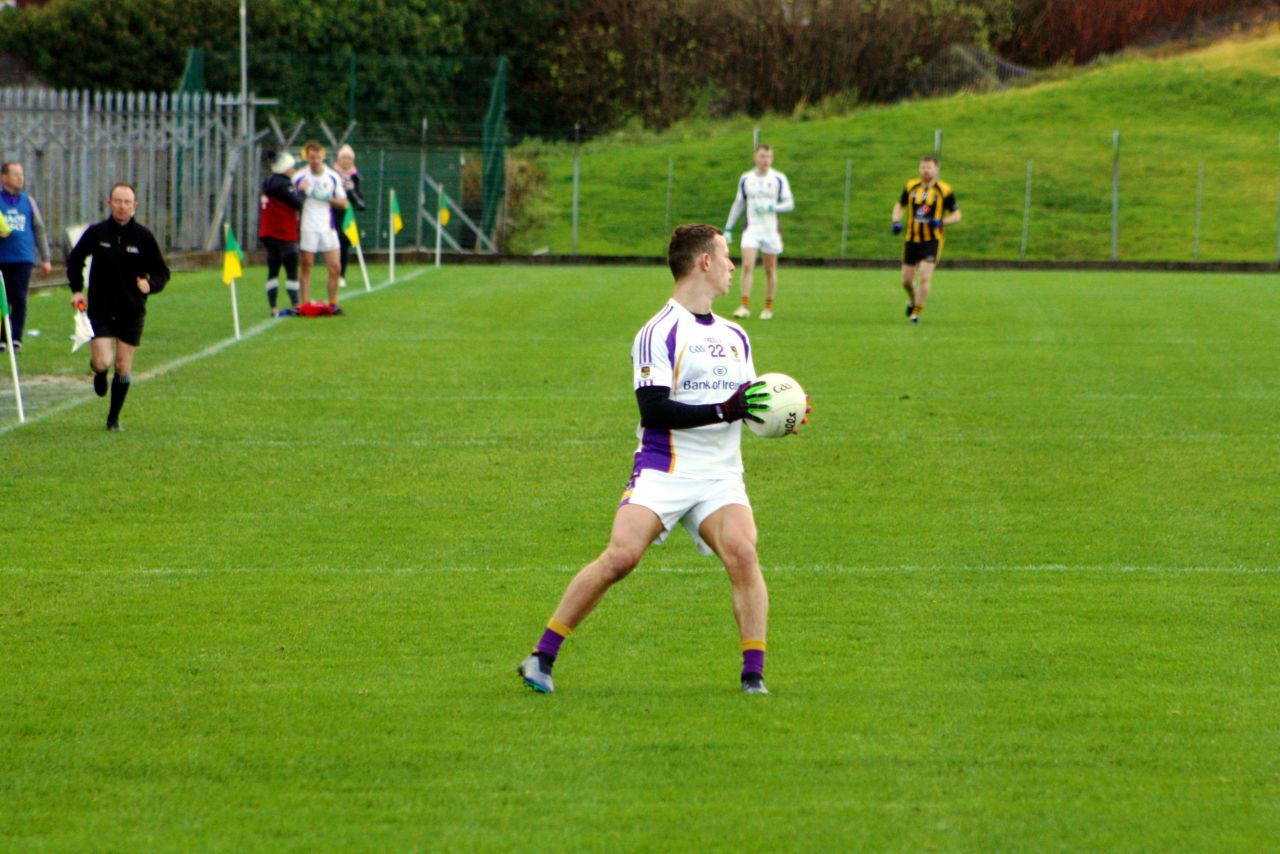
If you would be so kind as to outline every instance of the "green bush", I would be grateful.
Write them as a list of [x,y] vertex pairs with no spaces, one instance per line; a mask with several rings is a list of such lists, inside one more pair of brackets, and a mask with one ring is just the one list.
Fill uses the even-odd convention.
[[[249,6],[248,29],[251,89],[259,96],[280,98],[286,116],[340,122],[347,114],[349,69],[352,52],[358,57],[356,100],[362,125],[388,123],[417,130],[419,106],[448,100],[460,70],[467,0],[309,0],[305,4],[283,0],[256,0]],[[112,0],[65,0],[56,4],[0,15],[0,39],[42,79],[54,87],[75,89],[172,91],[180,81],[190,47],[209,50],[208,86],[222,92],[239,89],[239,21],[237,0]]]

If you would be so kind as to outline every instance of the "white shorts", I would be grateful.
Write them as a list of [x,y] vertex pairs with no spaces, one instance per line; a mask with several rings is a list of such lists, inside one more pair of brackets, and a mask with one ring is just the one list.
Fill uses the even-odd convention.
[[751,507],[741,475],[733,475],[712,479],[684,477],[653,469],[644,469],[632,477],[618,505],[635,504],[651,510],[659,517],[664,529],[655,542],[663,543],[678,521],[684,526],[693,539],[697,550],[703,555],[712,555],[714,550],[699,535],[699,527],[712,513],[733,503]]
[[336,229],[331,228],[326,230],[314,230],[302,229],[299,247],[300,251],[314,253],[321,253],[338,250],[340,246]]
[[772,255],[780,255],[783,251],[783,243],[779,233],[758,233],[748,230],[743,232],[740,245],[744,249],[751,248],[760,250],[763,254]]

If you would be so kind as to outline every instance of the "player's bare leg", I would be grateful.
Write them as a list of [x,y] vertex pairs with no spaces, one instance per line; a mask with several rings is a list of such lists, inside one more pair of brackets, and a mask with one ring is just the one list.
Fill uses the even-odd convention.
[[115,373],[118,375],[127,375],[131,374],[133,360],[137,347],[115,339],[116,344],[114,361]]
[[131,384],[132,363],[137,347],[114,338],[104,337],[93,339],[91,343],[91,367],[94,372],[94,391],[100,396],[105,396],[108,387],[107,380],[107,369],[114,364],[114,376],[110,385],[111,397],[106,425],[108,430],[120,431],[119,415]]
[[105,374],[110,368],[115,358],[113,350],[118,339],[110,337],[94,337],[90,343],[91,349],[90,362],[92,371],[96,374]]
[[932,276],[936,264],[923,260],[918,266],[918,273],[915,284],[914,308],[911,317],[913,322],[917,322],[929,296]]
[[742,247],[742,261],[740,281],[741,297],[741,305],[732,313],[735,318],[750,318],[749,304],[753,282],[753,273],[759,249],[752,247]]
[[639,505],[628,504],[617,508],[608,546],[595,560],[583,567],[570,583],[552,617],[572,629],[581,623],[597,605],[609,587],[626,577],[639,562],[647,548],[662,531],[662,523],[654,511]]
[[323,253],[323,257],[327,270],[328,277],[327,288],[328,301],[331,306],[336,306],[338,302],[338,293],[341,276],[341,271],[340,249],[334,249]]
[[915,276],[915,267],[904,264],[902,266],[902,282],[908,298],[908,303],[906,309],[906,314],[909,318],[913,311],[915,300],[915,290],[913,285]]
[[303,251],[300,254],[299,283],[299,296],[300,304],[307,304],[310,300],[310,290],[312,274],[315,260],[315,253]]
[[765,306],[760,315],[760,319],[765,320],[773,318],[772,307],[777,288],[777,278],[778,256],[765,253],[762,258],[766,281],[766,295]]
[[749,693],[767,693],[763,679],[768,610],[768,592],[756,552],[757,532],[751,508],[740,504],[731,504],[717,510],[703,521],[698,532],[721,560],[730,578],[733,589],[733,609],[739,627],[743,656],[743,667],[741,675],[743,690]]
[[619,507],[615,517],[608,545],[596,559],[581,569],[570,582],[532,654],[521,663],[519,673],[527,686],[541,693],[551,693],[555,689],[550,675],[561,643],[596,607],[610,587],[627,576],[637,565],[649,546],[663,530],[661,520],[653,511],[639,505],[628,504]]
[[[93,386],[96,394],[100,397],[105,397],[110,387],[111,393],[111,405],[108,417],[108,429],[119,430],[118,415],[131,382],[131,373],[133,358],[136,347],[125,343],[113,337],[104,337],[93,338],[91,342],[90,368],[93,373]],[[114,363],[115,370],[114,381],[109,384],[107,373]]]

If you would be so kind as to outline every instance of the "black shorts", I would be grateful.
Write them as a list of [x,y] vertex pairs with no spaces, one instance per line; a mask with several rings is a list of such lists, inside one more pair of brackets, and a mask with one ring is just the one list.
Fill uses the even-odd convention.
[[910,241],[904,243],[903,258],[903,264],[907,266],[914,266],[922,262],[937,263],[940,247],[938,240],[916,242]]
[[273,279],[277,276],[281,268],[285,270],[287,281],[296,281],[298,277],[299,253],[298,243],[270,237],[262,237],[261,241],[267,252],[268,270],[268,276]]
[[145,315],[139,314],[135,315],[131,314],[97,315],[90,312],[89,319],[94,331],[95,338],[115,338],[122,342],[136,347],[140,345],[144,325]]
[[299,249],[296,241],[286,241],[271,237],[264,237],[260,239],[267,252],[268,262],[274,264],[287,263],[288,259],[297,259]]

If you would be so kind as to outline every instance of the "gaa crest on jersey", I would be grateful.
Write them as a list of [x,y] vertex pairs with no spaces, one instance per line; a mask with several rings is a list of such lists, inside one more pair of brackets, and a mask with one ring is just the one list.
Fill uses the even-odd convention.
[[640,375],[641,379],[649,379],[651,375],[651,367],[648,365],[643,365],[640,369]]

